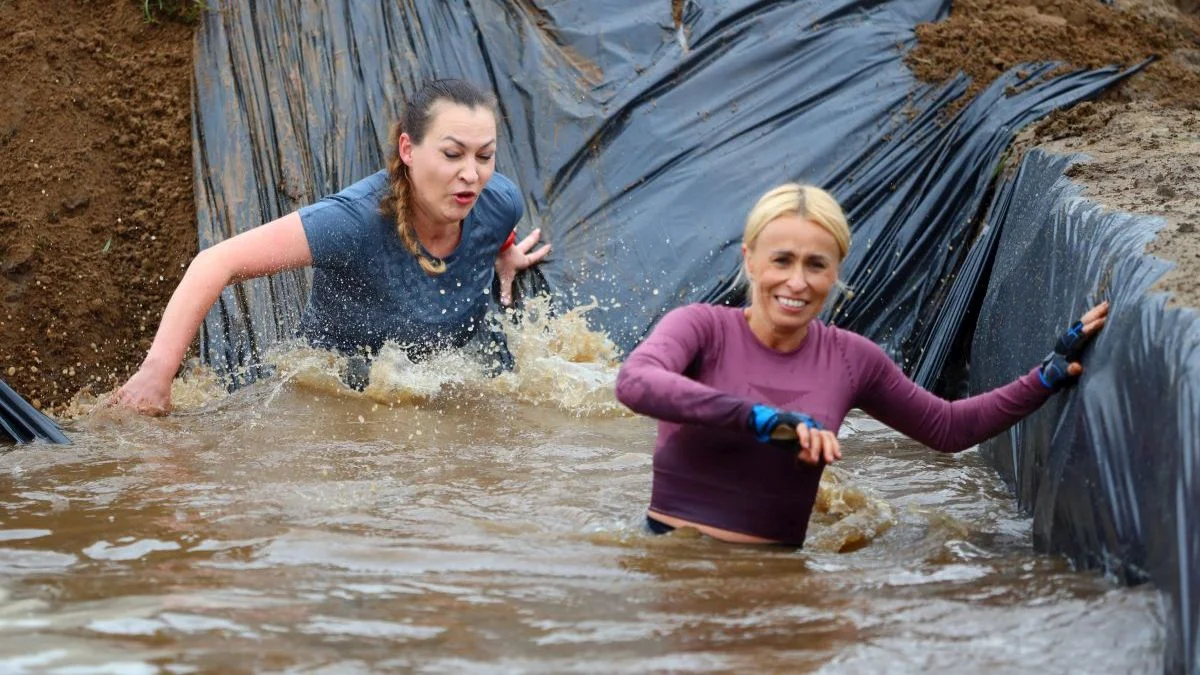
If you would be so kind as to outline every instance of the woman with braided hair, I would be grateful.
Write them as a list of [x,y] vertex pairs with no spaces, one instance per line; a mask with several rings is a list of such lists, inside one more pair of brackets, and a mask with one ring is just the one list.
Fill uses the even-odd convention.
[[658,534],[685,525],[727,542],[802,545],[824,466],[842,458],[836,433],[850,409],[857,408],[938,452],[959,452],[997,434],[1039,408],[1055,391],[1071,384],[1083,371],[1079,358],[1088,339],[1103,327],[1109,310],[1106,302],[1090,310],[1062,336],[1043,363],[1007,385],[964,400],[948,402],[916,386],[877,344],[851,332],[824,324],[817,318],[831,290],[839,286],[838,271],[849,250],[851,235],[841,208],[831,195],[815,187],[789,183],[767,192],[749,213],[743,237],[743,271],[750,285],[750,306],[739,308],[693,304],[670,311],[625,361],[617,378],[616,395],[629,409],[659,420],[648,521],[649,528]]
[[389,167],[315,203],[214,245],[196,256],[166,307],[152,346],[138,371],[114,395],[114,402],[148,414],[164,414],[170,410],[170,384],[201,321],[226,284],[306,266],[314,267],[311,295],[301,321],[300,335],[313,345],[349,354],[374,353],[388,340],[401,345],[415,358],[437,350],[462,347],[483,329],[493,278],[500,275],[502,304],[508,305],[514,274],[539,262],[550,251],[548,245],[531,252],[539,237],[537,229],[517,244],[514,229],[524,212],[523,199],[511,180],[494,172],[497,128],[493,97],[461,80],[435,80],[424,85],[406,105],[402,118],[391,129]]

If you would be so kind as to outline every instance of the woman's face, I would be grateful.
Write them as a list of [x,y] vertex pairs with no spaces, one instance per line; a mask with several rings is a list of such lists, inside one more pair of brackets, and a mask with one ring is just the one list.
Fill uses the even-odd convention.
[[435,226],[460,222],[466,217],[494,171],[496,144],[496,119],[487,107],[473,108],[440,100],[433,105],[429,126],[421,143],[414,143],[407,133],[401,134],[399,141],[399,157],[408,167],[411,186],[410,202],[416,218]]
[[816,223],[795,215],[787,215],[772,220],[761,231],[751,250],[743,246],[743,256],[751,283],[751,318],[756,317],[778,333],[788,333],[805,329],[808,323],[820,312],[829,293],[838,280],[839,248],[833,235]]

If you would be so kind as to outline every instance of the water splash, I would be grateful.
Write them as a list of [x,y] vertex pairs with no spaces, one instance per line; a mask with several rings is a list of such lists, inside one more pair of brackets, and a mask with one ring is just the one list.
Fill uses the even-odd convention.
[[[487,356],[465,350],[442,352],[415,363],[398,345],[387,343],[370,362],[368,385],[360,391],[346,385],[346,372],[353,366],[343,354],[287,342],[267,352],[263,360],[275,374],[255,385],[266,399],[268,404],[286,387],[294,386],[330,396],[369,400],[388,406],[410,406],[443,399],[498,398],[549,406],[581,416],[608,416],[628,414],[612,394],[619,363],[619,350],[604,332],[593,330],[587,325],[586,314],[599,306],[596,300],[556,315],[546,297],[529,300],[520,312],[510,311],[501,322],[515,361],[515,371],[497,376],[488,375],[496,364],[487,362]],[[202,413],[229,398],[223,379],[207,367],[191,364],[172,384],[172,404],[177,413]],[[84,417],[106,407],[113,390],[97,394],[85,389],[76,394],[60,415],[63,420]]]
[[810,528],[805,545],[807,549],[826,552],[849,552],[863,548],[889,530],[896,522],[894,510],[886,501],[871,496],[859,488],[848,484],[842,473],[834,468],[827,468],[823,474],[810,521]]

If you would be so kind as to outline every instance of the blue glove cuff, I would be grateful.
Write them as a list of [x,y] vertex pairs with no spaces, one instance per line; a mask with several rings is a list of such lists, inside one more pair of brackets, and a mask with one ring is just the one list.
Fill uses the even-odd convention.
[[760,404],[752,406],[748,422],[749,429],[754,433],[756,440],[762,443],[766,443],[770,441],[770,435],[779,422],[779,412],[773,408]]

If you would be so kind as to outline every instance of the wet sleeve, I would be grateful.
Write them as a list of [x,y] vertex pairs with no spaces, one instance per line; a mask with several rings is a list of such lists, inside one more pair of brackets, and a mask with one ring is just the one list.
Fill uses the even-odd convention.
[[687,377],[684,373],[692,362],[701,356],[705,345],[715,345],[717,324],[699,305],[691,305],[671,311],[656,326],[652,332],[625,360],[617,377],[616,396],[620,402],[635,412],[668,422],[692,424],[743,431],[747,429],[752,403],[740,397],[726,393]]
[[[315,203],[300,209],[299,214],[312,256],[313,266],[318,268],[335,269],[348,267],[361,256],[361,249],[368,238],[366,230],[376,214],[364,214],[364,198],[352,196],[345,191],[324,198]],[[379,199],[370,200],[378,208]]]
[[1010,383],[979,395],[952,402],[941,398],[923,389],[910,380],[879,346],[862,337],[848,347],[847,363],[858,366],[859,373],[855,405],[883,423],[940,452],[958,452],[969,448],[1003,431],[1039,408],[1053,393],[1040,385],[1036,368]]

